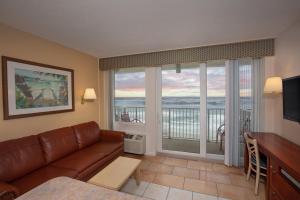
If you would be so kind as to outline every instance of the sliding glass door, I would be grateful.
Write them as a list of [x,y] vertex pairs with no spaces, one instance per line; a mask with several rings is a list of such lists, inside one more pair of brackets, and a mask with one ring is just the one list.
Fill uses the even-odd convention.
[[225,134],[225,83],[225,61],[218,61],[199,64],[186,64],[163,66],[161,69],[161,104],[162,132],[161,137],[162,151],[171,151],[198,154],[204,157],[208,154],[224,156]]
[[200,154],[200,132],[201,128],[200,121],[200,68],[199,64],[184,64],[182,65],[174,65],[161,67],[161,104],[162,108],[161,112],[162,116],[162,150],[175,151]]
[[209,154],[224,155],[225,137],[225,103],[226,97],[225,90],[226,90],[225,62],[223,61],[215,61],[209,62],[207,64],[207,97],[206,103],[207,102],[207,126],[206,149],[206,153]]

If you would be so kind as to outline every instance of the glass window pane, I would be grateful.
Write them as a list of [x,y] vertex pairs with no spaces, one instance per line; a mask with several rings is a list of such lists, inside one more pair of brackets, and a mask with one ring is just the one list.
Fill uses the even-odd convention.
[[115,114],[114,118],[116,122],[117,121],[132,123],[145,123],[145,68],[127,68],[123,69],[120,69],[114,72],[114,84],[115,88],[114,93],[114,108]]
[[162,67],[162,133],[162,146],[163,150],[179,151],[193,153],[200,153],[200,68],[198,64],[182,64],[180,65],[166,66]]
[[206,149],[207,153],[212,154],[224,155],[225,137],[225,93],[226,89],[225,86],[226,82],[225,69],[225,61],[214,61],[207,64],[207,130]]

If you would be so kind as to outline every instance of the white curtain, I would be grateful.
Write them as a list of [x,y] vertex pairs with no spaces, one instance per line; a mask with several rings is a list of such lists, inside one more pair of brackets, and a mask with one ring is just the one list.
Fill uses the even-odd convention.
[[230,60],[226,66],[226,78],[227,82],[226,87],[226,94],[225,117],[225,134],[226,132],[225,147],[226,150],[225,155],[225,164],[231,166],[233,165],[236,166],[238,165],[239,149],[239,118],[237,113],[239,113],[239,74],[238,61],[234,60]]
[[233,60],[227,61],[226,72],[226,78],[227,82],[226,87],[225,125],[226,138],[225,147],[226,151],[225,156],[225,164],[232,166],[242,166],[243,164],[244,144],[242,131],[258,131],[262,130],[264,122],[263,123],[264,110],[262,97],[263,95],[264,69],[264,59],[244,59],[242,60]]
[[113,110],[113,100],[112,102],[113,96],[113,80],[112,82],[113,76],[113,71],[111,70],[107,70],[105,71],[101,71],[100,76],[100,88],[101,88],[99,92],[100,99],[102,99],[100,110],[100,117],[101,125],[100,123],[101,128],[107,129],[111,129],[113,128],[112,123]]
[[252,62],[252,69],[253,79],[252,84],[253,110],[253,118],[251,126],[252,131],[254,131],[258,132],[264,130],[264,110],[263,96],[264,78],[265,74],[264,59],[253,59]]

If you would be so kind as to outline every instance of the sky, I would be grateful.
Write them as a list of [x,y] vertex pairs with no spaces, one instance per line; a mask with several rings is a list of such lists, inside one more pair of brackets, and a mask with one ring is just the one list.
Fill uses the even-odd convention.
[[[171,96],[181,97],[186,96],[200,96],[200,71],[199,67],[197,68],[182,68],[180,73],[176,73],[175,69],[170,70],[166,70],[162,69],[162,97]],[[115,97],[145,97],[145,72],[134,72],[126,73],[124,72],[115,74]],[[207,97],[225,97],[225,67],[207,67]],[[242,84],[241,87],[241,95],[249,93],[247,86],[249,85],[247,77],[241,77],[240,80]]]
[[121,73],[115,73],[115,97],[145,97],[145,72],[133,72],[127,73],[123,72]]

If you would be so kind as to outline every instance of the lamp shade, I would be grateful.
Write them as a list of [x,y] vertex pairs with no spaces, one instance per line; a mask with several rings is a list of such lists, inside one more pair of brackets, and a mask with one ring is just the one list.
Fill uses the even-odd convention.
[[84,94],[83,99],[88,100],[92,100],[96,99],[96,95],[95,90],[94,88],[86,88]]
[[279,77],[271,77],[267,79],[265,83],[264,89],[264,93],[267,94],[271,94],[273,93],[278,94],[282,92],[282,79]]

